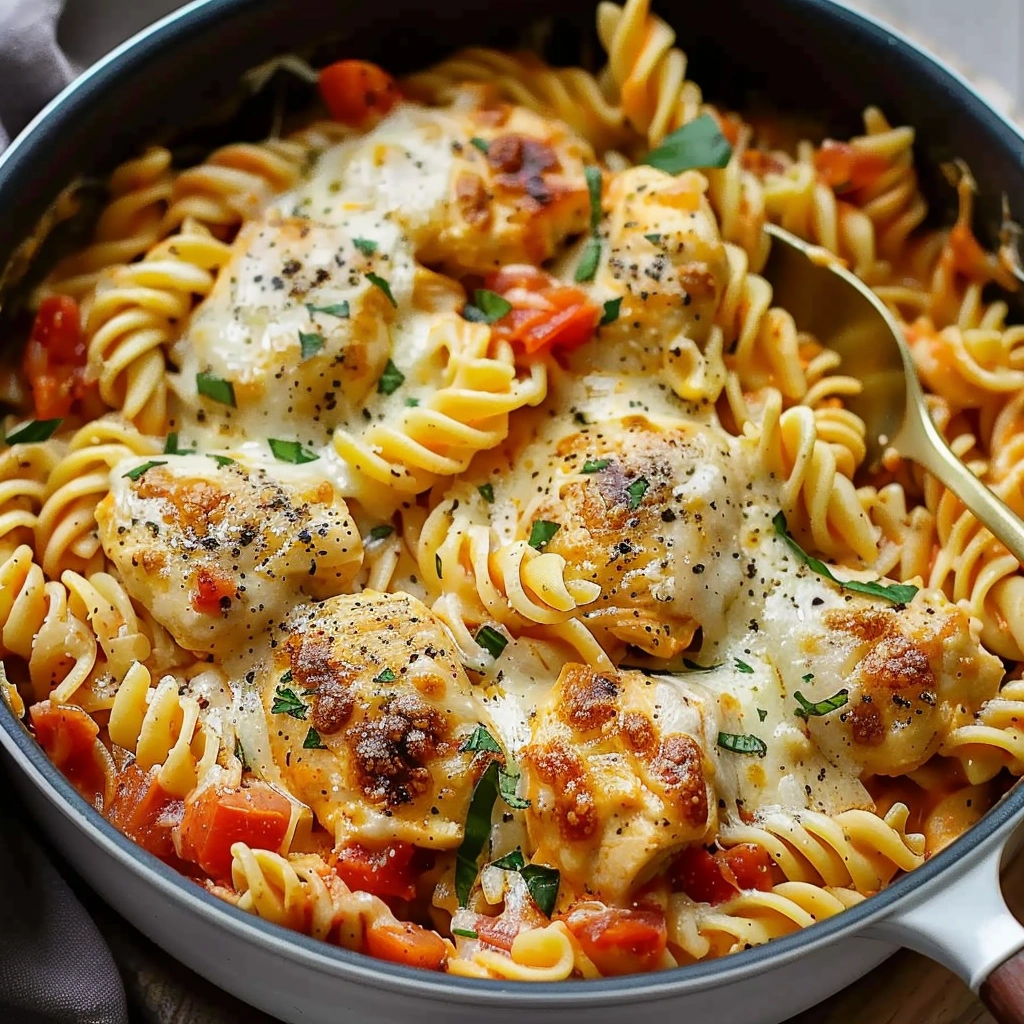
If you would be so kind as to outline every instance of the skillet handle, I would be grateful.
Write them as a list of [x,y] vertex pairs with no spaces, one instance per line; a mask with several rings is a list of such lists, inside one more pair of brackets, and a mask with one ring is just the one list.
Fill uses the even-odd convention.
[[998,1024],[1024,1024],[1024,950],[1020,950],[998,965],[981,984],[978,995]]
[[981,858],[951,881],[941,876],[920,888],[911,899],[886,918],[871,925],[867,931],[870,936],[911,948],[939,962],[958,975],[986,1004],[999,1024],[1024,1024],[1024,928],[1007,909],[1000,886],[1000,869],[1005,843],[1004,839],[993,844]]

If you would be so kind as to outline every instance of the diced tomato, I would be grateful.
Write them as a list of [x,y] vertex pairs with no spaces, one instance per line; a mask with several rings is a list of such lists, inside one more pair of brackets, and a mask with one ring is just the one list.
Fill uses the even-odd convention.
[[230,877],[232,844],[241,842],[258,849],[279,850],[287,831],[291,814],[291,805],[285,797],[266,784],[254,782],[242,789],[223,789],[209,788],[186,800],[181,827],[181,853],[185,859],[197,864],[214,879],[224,880]]
[[29,713],[35,737],[50,759],[81,795],[95,805],[106,789],[105,751],[97,742],[99,728],[90,716],[79,706],[46,701],[30,706]]
[[814,161],[816,169],[823,182],[834,190],[841,192],[850,191],[872,184],[889,166],[888,161],[881,154],[865,152],[848,143],[826,140],[815,154]]
[[367,892],[379,897],[393,897],[409,900],[415,896],[417,874],[413,861],[416,849],[412,844],[398,841],[389,843],[377,850],[371,850],[361,844],[353,843],[337,851],[335,869],[340,878],[352,889]]
[[520,923],[506,913],[495,917],[479,916],[474,927],[480,940],[489,945],[511,952],[513,942],[520,929]]
[[357,129],[367,129],[384,117],[400,99],[401,95],[396,80],[376,64],[359,60],[342,60],[329,65],[319,73],[319,88],[333,119]]
[[731,146],[736,147],[739,141],[740,135],[744,125],[742,120],[736,113],[723,114],[716,111],[713,115],[718,124],[719,129]]
[[107,817],[116,828],[148,851],[165,860],[174,859],[175,853],[170,831],[180,821],[184,807],[183,802],[162,790],[154,771],[146,772],[131,759],[116,777],[113,796],[105,812]]
[[659,967],[667,942],[667,929],[664,914],[660,911],[616,908],[594,909],[581,908],[569,914],[564,921],[603,976],[651,971]]
[[756,889],[762,891],[769,891],[775,883],[776,866],[771,856],[765,849],[754,844],[740,844],[714,855],[722,873],[728,880],[733,881],[740,890]]
[[372,925],[366,932],[366,953],[379,959],[428,970],[441,970],[447,961],[448,948],[443,939],[435,933],[411,922],[386,921]]
[[537,268],[527,265],[503,267],[485,280],[486,288],[504,296],[513,306],[512,310],[494,323],[492,330],[496,338],[508,341],[529,356],[545,349],[568,351],[584,344],[592,337],[600,319],[601,311],[581,289],[564,285]]
[[82,398],[86,389],[84,368],[87,360],[87,347],[81,328],[79,307],[73,298],[61,294],[44,299],[36,315],[30,338],[23,357],[23,368],[32,390],[36,417],[40,419],[59,418],[68,415],[77,400]]
[[191,605],[195,611],[202,614],[217,615],[229,608],[231,601],[236,595],[236,587],[231,577],[217,569],[201,566],[196,575],[196,588],[191,595]]

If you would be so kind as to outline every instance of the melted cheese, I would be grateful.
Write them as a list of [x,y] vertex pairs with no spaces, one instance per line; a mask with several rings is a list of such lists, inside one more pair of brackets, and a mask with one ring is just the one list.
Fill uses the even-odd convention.
[[192,651],[228,654],[259,644],[272,623],[280,622],[303,593],[319,597],[346,591],[358,573],[362,560],[362,545],[355,525],[332,485],[308,466],[263,465],[235,462],[224,465],[205,455],[165,456],[133,479],[146,462],[134,457],[113,468],[110,492],[96,510],[101,542],[133,599],[149,609],[180,645]]
[[240,702],[244,705],[256,693],[266,719],[272,775],[309,806],[339,844],[356,841],[375,846],[396,839],[445,850],[460,844],[473,787],[487,764],[458,748],[471,732],[489,719],[455,654],[446,631],[423,604],[404,594],[386,595],[367,590],[356,596],[343,596],[295,610],[274,653],[242,688]]

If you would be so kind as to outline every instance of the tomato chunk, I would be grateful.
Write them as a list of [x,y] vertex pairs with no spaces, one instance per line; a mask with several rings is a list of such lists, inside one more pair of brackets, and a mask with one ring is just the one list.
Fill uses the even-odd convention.
[[176,856],[171,835],[172,828],[180,821],[184,806],[183,802],[162,789],[154,771],[146,772],[132,759],[117,775],[113,796],[105,812],[108,819],[120,831],[148,851],[165,860]]
[[392,921],[375,923],[366,932],[366,953],[379,959],[428,970],[441,970],[447,961],[448,948],[443,939],[435,933],[413,923]]
[[586,343],[594,334],[602,313],[581,289],[565,285],[535,267],[523,265],[506,267],[488,276],[484,287],[504,296],[512,305],[512,309],[492,325],[493,337],[506,340],[529,356],[544,350],[572,350]]
[[229,879],[231,870],[231,846],[238,841],[259,849],[278,850],[283,842],[290,822],[291,806],[286,798],[266,784],[255,782],[242,789],[206,789],[186,800],[181,827],[181,851],[184,858],[196,864],[212,877],[221,880]]
[[815,154],[814,159],[815,167],[824,183],[837,192],[850,191],[873,184],[889,165],[885,157],[880,154],[865,152],[848,143],[826,140]]
[[739,891],[750,889],[767,891],[782,878],[768,851],[753,844],[740,844],[735,847],[712,853],[700,846],[689,847],[676,857],[671,867],[671,879],[675,890],[683,892],[695,901],[716,905],[735,897]]
[[411,844],[397,840],[374,851],[356,842],[337,851],[336,871],[339,876],[351,889],[370,893],[379,897],[394,897],[409,900],[416,895],[416,872],[413,859],[417,849]]
[[769,891],[776,882],[776,866],[771,856],[765,849],[754,844],[738,844],[716,855],[723,876],[735,882],[736,886],[742,890],[756,889],[762,891]]
[[96,804],[105,791],[104,750],[97,742],[99,727],[80,706],[53,702],[47,699],[30,707],[29,714],[35,737],[52,762],[87,801]]
[[603,976],[643,972],[657,969],[663,957],[667,941],[667,929],[664,914],[657,910],[608,908],[598,909],[581,908],[570,913],[566,920],[567,925]]
[[87,358],[87,346],[81,330],[79,306],[70,296],[56,295],[44,299],[37,313],[23,359],[23,368],[32,391],[36,417],[40,419],[53,419],[68,415],[77,400],[82,398],[86,389],[84,370]]
[[191,595],[191,604],[194,610],[202,614],[217,615],[229,608],[232,600],[236,595],[236,587],[233,581],[227,574],[215,569],[204,566],[199,568],[196,577],[196,588]]
[[395,79],[376,64],[366,61],[349,59],[336,62],[323,69],[319,77],[319,89],[331,115],[337,121],[358,129],[367,129],[383,118],[402,97]]

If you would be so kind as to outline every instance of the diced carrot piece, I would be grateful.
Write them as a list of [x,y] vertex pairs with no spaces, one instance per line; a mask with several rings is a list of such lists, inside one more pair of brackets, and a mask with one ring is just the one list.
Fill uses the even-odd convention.
[[380,922],[370,927],[366,934],[366,953],[379,959],[428,970],[441,970],[447,961],[448,947],[437,934],[411,922]]
[[113,796],[105,812],[109,821],[124,834],[141,846],[162,859],[172,859],[175,854],[171,833],[175,824],[180,821],[183,810],[183,802],[164,791],[157,780],[156,772],[144,770],[132,759],[116,776]]

